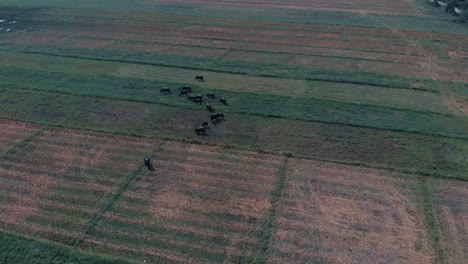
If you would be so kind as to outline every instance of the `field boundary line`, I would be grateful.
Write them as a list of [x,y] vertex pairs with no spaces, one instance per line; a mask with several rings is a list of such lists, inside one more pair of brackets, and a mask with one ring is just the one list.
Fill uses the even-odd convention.
[[433,199],[434,192],[434,188],[433,181],[424,177],[418,177],[417,181],[414,186],[414,191],[416,198],[416,203],[420,211],[423,213],[426,226],[426,230],[430,240],[431,247],[433,248],[435,256],[435,263],[438,264],[444,263],[445,257],[445,252],[440,243],[441,239],[441,234],[440,225],[438,222],[436,210]]
[[[135,170],[131,171],[124,182],[120,186],[114,196],[112,196],[108,202],[97,212],[93,216],[87,223],[83,229],[79,232],[82,234],[80,238],[75,238],[71,245],[77,248],[84,242],[86,236],[90,235],[97,224],[103,218],[104,214],[112,210],[114,205],[117,201],[128,188],[131,183],[135,180],[139,173],[145,166],[145,164],[140,164]],[[150,156],[154,156],[155,153],[160,150],[164,143],[164,140],[157,145],[151,153]]]
[[43,126],[30,135],[24,138],[19,142],[13,145],[13,146],[2,153],[0,155],[0,159],[2,159],[6,157],[8,155],[15,152],[16,150],[24,147],[27,146],[28,143],[41,135],[46,128],[47,127]]
[[[101,58],[89,56],[77,55],[71,55],[59,54],[50,52],[36,51],[16,50],[0,49],[3,52],[12,52],[28,54],[33,54],[44,55],[54,57],[59,57],[76,59],[123,63],[126,64],[132,64],[163,67],[168,68],[176,68],[181,69],[211,72],[238,75],[243,75],[257,77],[264,77],[288,80],[298,80],[319,81],[337,83],[354,84],[396,89],[405,89],[425,92],[440,93],[438,90],[413,87],[407,87],[400,85],[390,85],[381,83],[379,84],[368,81],[342,80],[336,80],[319,77],[294,78],[280,75],[262,74],[254,74],[235,70],[231,71],[222,70],[204,67],[197,67],[177,65],[170,65],[162,63],[147,62],[128,59],[115,59]],[[334,75],[342,73],[348,74],[353,73],[352,71],[334,72],[329,71],[327,72],[313,72],[310,74],[334,74]],[[383,76],[390,79],[396,76],[388,75]],[[361,72],[363,73],[372,75],[375,73],[369,72]]]
[[288,165],[289,157],[285,157],[283,162],[281,165],[277,174],[277,181],[275,185],[275,189],[270,192],[270,197],[269,199],[271,206],[268,210],[264,216],[261,221],[262,222],[261,229],[257,237],[256,243],[249,257],[249,263],[265,263],[266,261],[265,256],[269,247],[270,240],[274,230],[273,224],[276,218],[278,210],[278,203],[282,195],[287,183],[287,179],[286,174]]
[[[468,141],[468,136],[462,136],[450,135],[439,133],[432,133],[415,130],[407,130],[399,128],[390,128],[349,123],[337,121],[329,121],[317,119],[307,119],[296,117],[278,115],[272,114],[256,113],[241,111],[227,111],[230,113],[249,116],[255,116],[265,118],[273,118],[304,122],[309,123],[317,123],[362,128],[393,132],[404,133],[428,136],[440,138],[455,139]],[[100,95],[86,94],[79,94],[67,92],[50,90],[45,90],[34,88],[28,88],[14,87],[17,89],[60,94],[67,95],[71,95],[79,97],[96,98],[110,100],[117,100],[129,102],[136,102],[156,105],[160,105],[173,108],[194,109],[189,105],[185,106],[166,103],[127,98],[128,99]],[[465,118],[464,116],[460,116],[455,114],[434,112],[426,112],[418,110],[400,109],[395,109],[391,107],[382,107],[389,109],[424,114],[426,113],[448,117]],[[340,102],[343,102],[339,101],[324,99],[315,99],[319,101]],[[376,107],[376,105],[364,104],[356,104],[358,105],[363,105]],[[355,104],[355,103],[344,102],[347,104]]]
[[306,160],[313,160],[330,163],[361,167],[380,170],[390,171],[394,171],[411,175],[425,176],[433,178],[462,181],[468,181],[468,178],[462,178],[458,176],[450,176],[434,172],[429,172],[421,170],[413,170],[389,166],[384,166],[374,165],[369,163],[357,161],[336,160],[296,154],[290,152],[286,150],[282,151],[276,151],[250,147],[246,145],[234,144],[218,144],[205,142],[195,139],[187,139],[182,137],[166,136],[160,136],[158,135],[150,136],[143,134],[138,134],[131,132],[102,130],[89,128],[73,127],[68,127],[61,124],[52,124],[45,122],[21,119],[3,118],[1,119],[23,122],[45,126],[51,128],[56,128],[98,133],[117,136],[124,136],[151,139],[159,139],[165,141],[185,143],[185,144],[200,145],[216,147],[225,147],[240,150],[252,151],[263,154],[269,154],[279,156],[283,156]]

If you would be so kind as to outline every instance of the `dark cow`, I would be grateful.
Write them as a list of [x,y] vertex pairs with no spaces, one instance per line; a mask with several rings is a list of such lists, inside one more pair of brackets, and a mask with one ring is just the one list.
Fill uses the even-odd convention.
[[205,105],[208,111],[213,112],[214,112],[214,108],[213,107],[209,102],[205,102]]
[[188,96],[188,100],[189,100],[193,102],[201,104],[203,101],[203,96],[199,95],[190,95]]
[[147,170],[154,171],[154,167],[152,165],[149,157],[145,157],[144,159],[144,162],[145,166],[149,169]]
[[223,120],[225,120],[224,118],[224,114],[220,113],[216,113],[211,115],[210,116],[211,123],[212,122],[215,124]]
[[189,93],[189,91],[187,90],[181,90],[179,96],[188,95]]
[[199,127],[195,128],[195,131],[197,135],[206,135],[206,127],[202,126],[197,126]]
[[203,127],[208,128],[209,127],[208,122],[203,122],[202,125]]
[[227,101],[226,100],[224,97],[221,97],[219,100],[222,104],[227,105]]
[[206,96],[211,99],[215,99],[215,94],[213,93],[207,93]]
[[160,93],[163,94],[171,94],[171,92],[170,88],[162,88],[161,90],[160,88]]
[[188,91],[188,93],[192,93],[193,91],[191,87],[189,86],[184,86],[179,90],[184,91]]
[[201,75],[197,75],[196,77],[195,75],[195,80],[202,81],[203,82],[204,81],[204,77]]

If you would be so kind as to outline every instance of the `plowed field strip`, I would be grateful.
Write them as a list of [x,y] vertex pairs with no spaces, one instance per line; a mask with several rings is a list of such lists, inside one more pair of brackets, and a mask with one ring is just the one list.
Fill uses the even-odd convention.
[[34,223],[35,225],[46,226],[56,226],[64,228],[69,228],[69,230],[76,229],[83,226],[89,220],[86,218],[66,214],[62,214],[58,212],[52,212],[42,211],[38,210],[35,214],[29,216],[27,220],[30,223]]
[[[303,232],[305,228],[317,228],[317,223],[320,222],[319,226],[321,231],[326,233],[335,234],[337,233],[337,224],[343,228],[350,224],[344,220],[340,223],[332,222],[321,222],[320,219],[324,216],[307,216],[307,214],[302,214],[299,219],[293,219],[293,215],[287,218],[282,217],[277,220],[279,225],[286,227],[287,231],[283,230],[284,234],[280,235],[283,237],[288,237],[292,240],[296,240],[298,236]],[[369,226],[365,222],[360,224],[366,228],[366,232],[374,232],[387,235],[393,235],[395,231],[399,231],[404,232],[415,231],[426,232],[425,228],[409,228],[402,226],[395,227],[395,223],[387,219],[387,221],[383,219],[379,222],[377,218],[378,226]],[[362,235],[363,230],[347,230],[346,236],[350,237]],[[304,210],[304,208],[298,208],[298,210]],[[290,214],[287,210],[284,212]],[[303,243],[307,243],[305,240]]]
[[[256,58],[251,61],[260,62],[285,62],[292,65],[298,63],[291,60],[285,60],[285,55],[295,58],[304,57],[312,59],[318,57],[322,60],[337,61],[337,60],[348,61],[353,60],[378,62],[392,65],[409,66],[409,65],[418,66],[422,63],[426,63],[428,61],[423,56],[419,62],[414,58],[410,60],[408,57],[401,56],[398,58],[380,58],[375,54],[371,54],[364,56],[356,56],[358,53],[350,54],[334,55],[328,52],[307,52],[306,50],[296,51],[290,48],[283,51],[276,50],[272,50],[266,46],[260,46],[256,50],[252,44],[247,48],[221,47],[217,44],[211,44],[211,41],[206,44],[199,43],[194,45],[193,40],[182,44],[180,38],[175,43],[170,41],[164,42],[160,40],[157,42],[137,42],[133,41],[129,42],[116,42],[109,40],[98,45],[100,47],[110,49],[137,51],[143,51],[155,53],[160,53],[176,55],[183,55],[195,57],[210,58],[216,58],[226,60],[246,60],[248,53]],[[96,40],[86,38],[85,40],[78,39],[74,41],[68,37],[64,43],[56,40],[52,42],[48,39],[43,41],[36,40],[33,45],[79,47],[84,47],[91,48],[96,47]],[[15,39],[14,42],[22,44],[32,44],[27,40]],[[392,50],[389,46],[381,48],[381,51],[387,51]],[[412,53],[413,48],[407,48],[405,53]],[[226,56],[227,52],[235,55]],[[400,50],[403,48],[399,47],[395,50]],[[347,43],[348,47],[354,46]],[[326,66],[322,62],[321,66]],[[322,46],[327,45],[324,42]],[[265,57],[267,54],[269,59]],[[342,70],[348,69],[344,67]],[[316,62],[314,65],[318,66]]]
[[[346,12],[362,14],[364,12],[367,14],[384,14],[427,17],[427,15],[416,13],[413,10],[413,6],[405,2],[404,3],[400,2],[393,6],[383,5],[376,5],[370,2],[369,5],[357,6],[354,5],[350,6],[350,2],[343,1],[342,3],[338,2],[314,2],[313,6],[308,3],[298,3],[294,1],[282,2],[271,1],[265,2],[259,0],[251,2],[241,1],[223,1],[191,0],[174,0],[168,1],[166,0],[161,2],[172,3],[179,3],[190,4],[228,7],[251,8],[260,8],[266,12],[267,14],[269,9],[277,9],[308,10],[333,11],[336,12]],[[366,11],[362,11],[364,7]],[[361,9],[357,8],[361,7]]]
[[[172,180],[184,182],[182,183],[178,183],[181,189],[186,186],[187,190],[191,190],[190,186],[196,188],[205,192],[209,192],[210,196],[219,195],[222,197],[223,193],[218,190],[221,188],[229,195],[235,195],[246,199],[255,197],[252,191],[260,192],[261,191],[267,190],[273,185],[272,181],[266,182],[262,184],[262,182],[257,183],[259,186],[252,182],[248,183],[248,181],[238,182],[240,181],[227,178],[214,177],[209,175],[196,176],[196,179],[191,180],[186,177],[181,177],[177,178],[172,175],[170,176]],[[135,187],[139,189],[132,191],[127,191],[126,197],[132,198],[140,202],[145,201],[150,201],[150,199],[146,199],[146,195],[139,194],[140,189],[146,189],[146,186],[140,186],[136,183]],[[225,190],[229,188],[229,191]]]
[[[197,23],[189,23],[171,22],[167,21],[163,23],[147,25],[142,24],[136,25],[131,25],[131,22],[127,23],[109,23],[109,20],[98,19],[90,23],[85,20],[76,20],[72,22],[65,21],[57,23],[56,21],[46,20],[40,18],[29,21],[36,23],[35,29],[50,32],[51,27],[58,32],[70,28],[75,28],[73,32],[75,36],[83,36],[83,32],[96,32],[95,36],[111,36],[107,33],[115,30],[115,36],[122,40],[136,39],[147,40],[158,40],[149,34],[155,34],[163,36],[172,36],[203,38],[216,38],[237,41],[249,41],[253,42],[278,41],[282,43],[299,43],[310,46],[310,42],[318,39],[325,40],[353,41],[368,42],[370,38],[373,43],[400,45],[407,45],[409,44],[398,36],[393,35],[390,30],[385,34],[366,33],[362,30],[357,32],[347,31],[347,28],[339,28],[335,30],[332,27],[323,29],[301,31],[273,29],[261,29],[250,26],[246,27],[220,25],[216,26]],[[415,39],[425,38],[430,39],[435,39],[429,35],[424,37],[415,37]],[[146,38],[138,38],[138,37],[146,34]],[[70,19],[69,16],[63,19]],[[54,17],[56,20],[61,18]],[[303,40],[309,40],[308,43]]]
[[[69,188],[77,190],[100,191],[109,191],[113,188],[107,183],[91,182],[86,182],[81,179],[78,180],[74,183],[69,180],[61,178],[54,178],[54,188]],[[0,177],[0,181],[4,181],[4,183],[10,182],[14,184],[26,184],[27,186],[31,186],[31,174],[18,174],[18,171],[11,170],[7,170],[0,168],[1,175]],[[87,178],[88,180],[93,178]]]
[[[174,161],[173,163],[180,172],[181,173],[171,173],[172,177],[175,177],[181,180],[187,180],[187,178],[183,176],[177,176],[182,175],[182,171],[194,174],[201,174],[210,179],[214,181],[220,178],[222,179],[224,178],[231,179],[235,181],[239,181],[241,185],[242,184],[250,182],[252,184],[261,184],[265,182],[265,180],[270,180],[272,179],[271,175],[267,175],[261,174],[260,175],[254,174],[254,171],[248,173],[244,172],[241,174],[236,173],[231,170],[221,170],[218,168],[214,168],[201,165],[196,165],[192,163],[182,162],[181,163]],[[190,171],[185,167],[190,166]]]
[[[226,218],[212,216],[210,213],[204,213],[197,210],[193,210],[190,208],[182,208],[182,210],[170,206],[170,202],[164,203],[164,200],[158,203],[158,209],[177,210],[177,214],[180,220],[175,220],[160,218],[167,222],[174,222],[174,224],[181,224],[193,226],[198,226],[202,228],[207,228],[227,234],[231,234],[234,235],[238,233],[244,233],[256,231],[260,229],[259,227],[251,224],[247,225],[242,221]],[[113,214],[118,215],[123,215],[134,216],[127,219],[139,219],[143,217],[154,217],[154,219],[159,219],[159,215],[155,214],[153,215],[155,216],[141,215],[141,211],[146,209],[147,205],[139,207],[138,205],[124,201],[114,208]]]
[[71,230],[65,229],[60,227],[34,226],[28,224],[12,222],[5,222],[0,219],[0,228],[7,230],[14,230],[18,232],[30,235],[33,235],[56,241],[58,240],[53,238],[58,236],[63,238],[67,238],[68,242],[79,234]]
[[[140,40],[136,37],[126,42],[151,45],[175,45],[183,47],[202,48],[207,48],[225,50],[230,50],[274,54],[304,55],[309,56],[332,58],[353,59],[386,62],[412,64],[416,65],[427,62],[426,54],[432,52],[429,50],[422,54],[418,54],[411,46],[394,48],[387,43],[381,47],[374,43],[371,49],[365,49],[365,45],[358,42],[354,43],[339,41],[333,41],[313,40],[314,44],[305,44],[294,42],[295,41],[280,43],[269,43],[265,41],[233,41],[229,39],[200,37],[187,37],[187,39],[178,36],[169,35],[165,36],[159,36],[158,39],[148,40],[147,37]],[[68,43],[83,41],[97,41],[117,41],[119,38],[111,39],[104,37],[98,37],[91,32],[75,37],[67,38]],[[108,47],[112,47],[112,42],[108,42]],[[346,45],[345,47],[339,45]]]
[[188,226],[174,225],[163,221],[150,223],[145,219],[136,219],[110,214],[106,214],[106,225],[114,226],[120,230],[139,230],[146,232],[152,232],[163,235],[168,234],[177,237],[185,238],[185,237],[203,241],[216,243],[220,246],[227,245],[231,235],[215,231],[211,229]]
[[[37,144],[42,147],[59,148],[78,148],[90,152],[94,151],[95,152],[103,151],[110,152],[117,152],[123,148],[125,148],[124,150],[130,154],[135,151],[136,152],[140,151],[142,153],[141,148],[150,147],[152,146],[149,144],[141,144],[129,142],[122,142],[117,139],[111,139],[92,137],[76,137],[73,135],[66,135],[62,138],[61,136],[56,137],[55,135],[48,137],[41,137],[36,140]],[[93,155],[96,153],[91,153],[89,154]]]
[[[223,175],[221,174],[226,173],[229,175],[235,175],[236,170],[242,167],[242,172],[240,176],[264,176],[258,179],[265,178],[274,178],[275,171],[276,173],[278,168],[270,167],[256,167],[255,165],[249,166],[250,165],[245,166],[240,163],[236,164],[224,163],[223,159],[219,161],[208,158],[207,159],[194,156],[191,156],[186,159],[182,160],[172,159],[171,161],[177,166],[182,167],[190,165],[191,170],[201,171],[205,170],[205,174]],[[252,173],[259,173],[261,170],[261,175],[252,175]]]
[[108,241],[104,241],[91,239],[85,239],[85,245],[91,245],[95,251],[100,252],[107,253],[113,255],[121,255],[125,256],[132,255],[137,255],[139,259],[145,259],[149,257],[157,257],[157,262],[164,263],[195,263],[204,264],[204,262],[197,262],[192,259],[185,258],[180,256],[175,256],[173,251],[157,250],[153,248],[141,247],[137,249],[116,244],[112,243]]
[[242,150],[223,152],[224,150],[218,147],[204,146],[203,145],[199,146],[195,149],[184,149],[185,145],[178,143],[170,143],[170,145],[166,148],[175,154],[170,156],[184,156],[186,155],[198,157],[204,157],[216,159],[224,161],[237,162],[241,164],[247,164],[253,166],[281,166],[281,157],[274,155],[264,154],[260,154],[256,152],[242,151]]
[[60,143],[66,144],[70,137],[75,138],[78,140],[81,140],[89,138],[95,139],[104,142],[102,143],[110,142],[114,142],[118,144],[129,144],[128,146],[150,147],[159,142],[153,139],[139,138],[133,138],[128,136],[120,135],[114,135],[106,133],[89,131],[85,131],[69,129],[65,128],[57,129],[50,128],[51,131],[58,132],[54,137],[50,139],[52,143],[56,140]]
[[[241,203],[244,199],[242,195],[239,195],[237,199],[231,196],[231,193],[224,193],[218,188],[214,187],[210,188],[217,193],[209,192],[205,186],[199,189],[186,189],[195,184],[187,184],[187,187],[181,186],[177,184],[165,185],[170,189],[177,189],[184,194],[186,204],[191,204],[191,208],[196,208],[200,213],[209,214],[214,212],[225,213],[231,215],[236,215],[254,218],[262,216],[258,213],[251,210],[247,210],[246,206]],[[227,197],[234,200],[230,202]],[[128,206],[131,206],[131,203],[127,203]],[[178,189],[183,187],[184,189]]]
[[58,201],[44,200],[40,199],[42,200],[38,201],[40,210],[47,213],[57,213],[61,215],[64,215],[72,217],[76,217],[84,219],[89,219],[93,215],[95,208],[91,207],[87,207],[86,205],[70,204],[63,203],[62,201]]
[[[75,9],[59,8],[61,9],[48,10],[38,14],[32,18],[35,20],[62,21],[83,22],[87,21],[94,24],[111,23],[116,24],[152,26],[163,24],[175,24],[185,28],[187,25],[214,26],[220,26],[234,28],[245,28],[257,30],[280,30],[288,32],[292,34],[301,34],[304,32],[345,32],[363,35],[384,37],[387,36],[393,37],[392,30],[385,28],[375,28],[346,25],[309,24],[271,21],[244,20],[224,18],[204,17],[186,15],[166,14],[146,14],[124,11],[114,11],[100,10],[94,13],[87,9]],[[426,38],[460,40],[466,38],[463,35],[447,34],[431,32],[400,30],[412,38]]]
[[48,202],[52,202],[61,201],[61,203],[72,206],[87,207],[94,212],[98,209],[94,208],[101,205],[102,204],[102,200],[98,197],[84,197],[79,195],[62,193],[48,193],[41,196],[40,199],[41,200]]
[[[151,139],[142,139],[133,141],[110,135],[106,137],[107,136],[93,136],[84,134],[82,135],[71,133],[67,134],[55,134],[50,137],[42,137],[37,139],[39,145],[46,144],[54,146],[71,147],[91,148],[92,147],[101,147],[105,146],[107,150],[112,151],[116,151],[123,147],[124,147],[130,151],[138,150],[144,147],[150,147],[157,142],[151,142]],[[94,133],[90,131],[91,134]]]
[[131,232],[116,230],[97,230],[97,236],[105,238],[102,240],[115,241],[120,241],[119,245],[140,247],[145,246],[157,249],[170,250],[176,252],[186,252],[190,251],[193,255],[192,249],[199,252],[205,252],[222,259],[222,254],[224,254],[224,246],[217,247],[211,243],[205,243],[202,241],[196,244],[192,242],[187,242],[181,241],[179,237],[167,238],[164,235],[156,234],[152,236],[148,234],[142,235],[136,235]]
[[198,214],[194,211],[188,211],[184,210],[180,212],[180,216],[187,216],[187,219],[179,218],[183,220],[159,219],[147,219],[139,217],[123,217],[121,213],[117,212],[106,214],[106,224],[111,226],[116,225],[119,229],[124,230],[132,231],[132,228],[142,231],[146,234],[162,235],[172,237],[183,236],[184,233],[175,232],[169,232],[170,226],[182,226],[194,228],[190,230],[211,230],[206,234],[189,231],[198,237],[197,234],[214,239],[227,239],[231,236],[239,236],[240,232],[246,241],[254,242],[254,238],[248,235],[253,232],[257,232],[260,228],[252,224],[247,224],[242,221],[238,221],[226,218],[222,219],[209,217],[204,214]]

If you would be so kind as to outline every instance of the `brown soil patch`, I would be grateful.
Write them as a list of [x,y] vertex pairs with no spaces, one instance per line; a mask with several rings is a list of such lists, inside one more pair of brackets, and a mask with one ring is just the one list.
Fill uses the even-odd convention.
[[427,233],[424,229],[424,216],[419,214],[409,190],[404,188],[405,180],[389,177],[377,171],[356,168],[349,166],[336,165],[302,160],[290,160],[287,173],[288,183],[280,203],[282,210],[274,224],[278,230],[272,235],[269,263],[284,263],[292,261],[305,262],[358,263],[429,263],[434,257],[428,242]]

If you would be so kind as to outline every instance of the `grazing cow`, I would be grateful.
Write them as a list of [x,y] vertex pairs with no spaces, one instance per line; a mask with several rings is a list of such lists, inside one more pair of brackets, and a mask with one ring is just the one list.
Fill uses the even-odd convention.
[[215,124],[221,121],[221,120],[225,120],[224,118],[224,114],[220,113],[217,113],[210,115],[210,120]]
[[204,77],[201,75],[197,75],[196,77],[195,75],[195,80],[202,81],[203,82],[204,81]]
[[222,104],[227,105],[227,101],[226,100],[224,97],[221,97],[219,100]]
[[188,90],[181,90],[179,96],[187,95],[189,92]]
[[160,93],[165,94],[171,94],[171,92],[170,88],[162,88],[161,90],[160,88]]
[[149,157],[145,157],[144,159],[144,162],[145,166],[149,169],[147,170],[154,171],[154,167],[152,165]]
[[192,93],[193,91],[191,87],[189,86],[184,86],[179,90],[183,91],[187,91],[188,93]]
[[197,135],[206,135],[206,127],[202,126],[197,126],[199,127],[195,128],[195,131]]
[[205,105],[208,111],[213,112],[214,110],[214,109],[210,103],[209,102],[205,102]]
[[208,122],[203,122],[202,125],[203,127],[208,128],[209,127]]
[[207,93],[206,96],[211,99],[215,99],[215,94],[213,93]]
[[188,101],[189,100],[193,102],[201,104],[203,101],[203,96],[199,95],[191,95],[188,97]]

